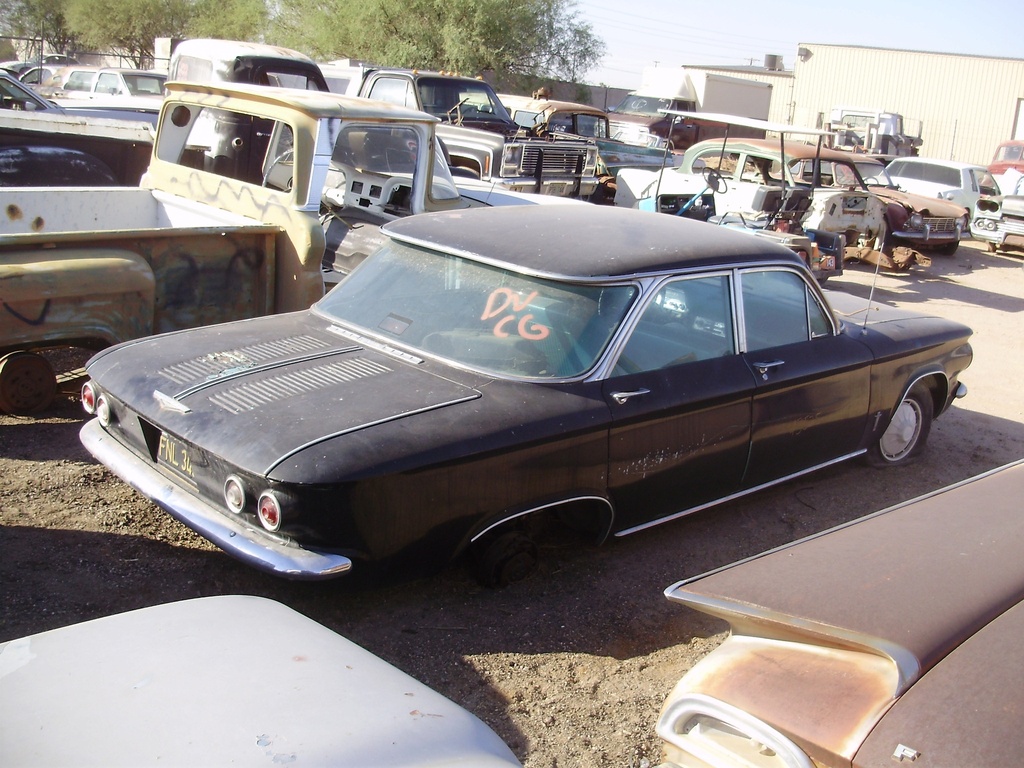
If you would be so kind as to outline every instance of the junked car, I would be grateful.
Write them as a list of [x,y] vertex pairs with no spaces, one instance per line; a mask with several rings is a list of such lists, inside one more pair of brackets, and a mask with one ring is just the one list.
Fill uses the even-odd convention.
[[888,173],[889,167],[903,160],[895,160],[887,167],[879,160],[853,155],[853,162],[870,191],[886,204],[885,215],[886,229],[881,250],[893,258],[895,249],[900,247],[936,252],[942,255],[952,255],[957,251],[962,236],[968,233],[969,211],[960,203],[939,195],[918,194],[907,190]]
[[[366,768],[468,765],[484,768],[515,768],[521,764],[501,739],[474,715],[373,654],[278,602],[253,596],[228,595],[192,599],[135,610],[0,643],[0,736],[5,765],[46,768],[94,763],[129,768],[146,765],[193,766],[223,765],[260,766],[287,764]],[[230,660],[255,642],[259,647],[253,665]]]
[[989,253],[1010,249],[1020,250],[1024,248],[1024,195],[1000,195],[991,197],[983,197],[978,200],[970,225],[972,238],[985,243]]
[[537,560],[534,532],[557,519],[600,541],[633,533],[856,456],[890,467],[912,460],[923,448],[932,421],[967,391],[958,379],[973,357],[966,326],[838,296],[834,309],[802,260],[789,249],[748,234],[676,217],[582,204],[485,208],[408,217],[385,224],[386,243],[309,310],[132,341],[99,353],[89,363],[82,405],[93,415],[80,432],[86,448],[122,479],[235,557],[265,571],[292,578],[329,578],[359,567],[424,572],[470,551],[482,582],[498,586],[525,576]]
[[902,766],[1004,766],[1017,764],[1024,744],[1020,721],[1024,668],[1021,634],[1024,630],[1024,520],[1019,513],[1024,484],[1024,462],[1019,462],[789,545],[669,587],[667,598],[729,622],[731,635],[685,674],[666,701],[656,727],[664,748],[663,768],[832,768]]
[[[904,270],[915,264],[928,265],[929,258],[917,251],[894,252],[887,215],[890,201],[881,199],[865,183],[857,169],[853,154],[795,140],[726,139],[700,142],[687,150],[679,167],[661,172],[625,171],[619,175],[616,205],[640,205],[642,200],[656,200],[655,210],[672,213],[688,205],[695,195],[702,196],[696,215],[706,219],[739,218],[749,225],[774,219],[784,197],[786,206],[797,211],[797,224],[804,230],[831,232],[845,236],[845,258],[877,263],[889,269]],[[957,219],[966,212],[949,210],[933,228],[956,233],[956,225],[966,226],[966,219]],[[779,135],[824,135],[823,131],[776,125]],[[708,182],[707,173],[712,173],[713,182]]]

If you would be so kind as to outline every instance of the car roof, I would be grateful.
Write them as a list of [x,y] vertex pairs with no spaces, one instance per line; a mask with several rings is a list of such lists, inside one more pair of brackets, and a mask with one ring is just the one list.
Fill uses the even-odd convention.
[[240,95],[250,100],[280,105],[293,109],[299,109],[316,117],[335,117],[346,119],[385,120],[424,123],[438,123],[438,118],[410,108],[390,103],[332,93],[328,91],[308,90],[240,83],[165,81],[167,100],[173,100],[183,96],[203,102],[205,106],[212,106],[213,102],[226,96]]
[[[786,141],[784,147],[787,159],[810,159],[820,154],[821,160],[845,162],[852,162],[861,159],[850,153],[824,147],[818,148],[816,144],[794,141]],[[778,156],[780,149],[780,141],[770,139],[735,138],[725,140],[724,144],[727,150],[755,152],[759,154]],[[692,152],[696,153],[712,147],[722,148],[723,139],[708,139],[693,145],[687,153]]]
[[415,216],[387,223],[383,231],[398,240],[460,255],[544,277],[584,280],[619,278],[703,267],[771,263],[803,267],[803,261],[787,248],[745,232],[685,218],[630,209],[591,205],[555,205],[481,208]]
[[957,161],[939,159],[915,157],[897,157],[892,160],[890,166],[895,163],[917,165],[927,164],[928,165],[934,165],[961,170],[965,169],[988,170],[985,166],[976,164]]

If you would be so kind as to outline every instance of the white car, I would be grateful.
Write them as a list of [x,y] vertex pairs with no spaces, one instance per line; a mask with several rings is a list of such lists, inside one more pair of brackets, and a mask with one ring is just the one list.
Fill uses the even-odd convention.
[[904,191],[931,197],[938,197],[958,204],[972,211],[981,195],[992,196],[1001,194],[998,184],[986,167],[966,163],[926,158],[908,157],[895,159],[886,167],[889,177]]
[[367,651],[282,604],[259,597],[234,595],[202,598],[145,608],[0,643],[0,763],[13,766],[103,765],[108,766],[269,766],[284,764],[362,768],[401,766],[479,766],[483,768],[516,768],[521,764],[495,733],[471,713]]

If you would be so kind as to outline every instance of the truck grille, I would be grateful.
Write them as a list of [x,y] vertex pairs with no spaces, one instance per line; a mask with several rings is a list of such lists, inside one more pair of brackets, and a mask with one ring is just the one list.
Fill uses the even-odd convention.
[[524,147],[521,169],[523,175],[536,176],[538,163],[542,163],[542,170],[545,175],[551,174],[568,175],[579,174],[582,170],[585,155],[584,151],[576,148],[561,147],[552,144],[543,147],[529,146]]

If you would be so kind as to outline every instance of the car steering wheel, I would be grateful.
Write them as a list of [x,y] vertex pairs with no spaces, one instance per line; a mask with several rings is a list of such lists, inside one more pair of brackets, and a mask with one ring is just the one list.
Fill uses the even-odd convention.
[[726,192],[728,188],[725,180],[719,171],[713,168],[705,167],[703,171],[703,176],[708,188],[715,193],[722,194]]

